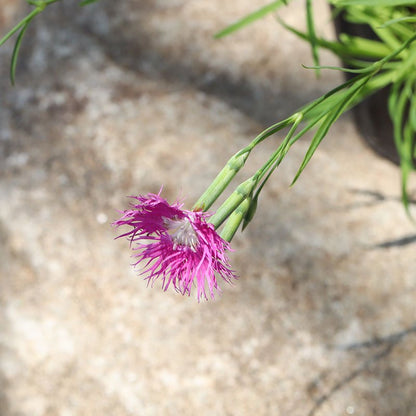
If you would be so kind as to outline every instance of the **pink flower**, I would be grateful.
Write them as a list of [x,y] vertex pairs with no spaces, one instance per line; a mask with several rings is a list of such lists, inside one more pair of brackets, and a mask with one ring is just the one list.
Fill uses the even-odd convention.
[[207,213],[182,209],[183,204],[178,202],[171,205],[164,199],[160,197],[160,193],[143,196],[132,197],[139,202],[131,204],[131,209],[125,211],[120,219],[112,223],[116,226],[129,225],[132,229],[117,238],[127,236],[135,252],[134,256],[137,260],[133,266],[137,266],[141,262],[145,262],[141,274],[146,274],[145,279],[153,284],[159,277],[162,281],[162,288],[166,291],[171,284],[179,293],[190,295],[192,285],[195,281],[198,301],[202,298],[208,299],[206,292],[207,288],[210,295],[214,299],[214,290],[220,291],[217,280],[217,275],[229,283],[237,276],[232,270],[225,252],[230,249],[230,245],[217,234],[213,225],[206,222]]

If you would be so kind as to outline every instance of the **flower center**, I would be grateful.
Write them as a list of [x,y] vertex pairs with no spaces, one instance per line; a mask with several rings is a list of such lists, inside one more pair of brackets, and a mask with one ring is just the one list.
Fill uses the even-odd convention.
[[164,224],[168,232],[171,237],[174,244],[173,248],[175,249],[178,245],[182,246],[186,246],[190,248],[195,252],[199,241],[196,233],[191,223],[188,218],[176,219],[178,218],[163,218]]

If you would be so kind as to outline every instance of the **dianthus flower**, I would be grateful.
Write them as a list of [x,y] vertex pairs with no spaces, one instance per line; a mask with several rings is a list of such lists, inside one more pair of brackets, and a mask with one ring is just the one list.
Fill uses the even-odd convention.
[[207,299],[207,288],[212,299],[216,291],[220,291],[217,280],[217,275],[229,283],[237,276],[232,270],[225,252],[230,249],[230,245],[218,235],[213,225],[206,221],[209,214],[199,211],[191,211],[182,209],[183,203],[177,202],[171,205],[158,194],[150,194],[143,196],[135,196],[131,197],[138,201],[131,204],[131,209],[124,211],[122,217],[113,223],[116,227],[126,225],[130,226],[131,230],[117,237],[127,236],[134,251],[133,255],[136,259],[134,266],[144,262],[142,273],[146,275],[145,279],[152,283],[159,278],[162,282],[162,288],[166,291],[170,285],[183,295],[190,295],[192,285],[195,281],[198,301],[202,298]]

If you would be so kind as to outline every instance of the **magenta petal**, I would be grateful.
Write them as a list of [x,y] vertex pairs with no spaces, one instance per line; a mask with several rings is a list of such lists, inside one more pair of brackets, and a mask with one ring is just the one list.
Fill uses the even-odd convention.
[[137,202],[131,204],[131,209],[124,211],[120,219],[112,223],[117,227],[126,225],[132,228],[118,237],[127,237],[134,251],[133,255],[136,259],[135,266],[142,264],[141,274],[146,274],[145,279],[152,285],[159,278],[162,282],[162,289],[166,291],[170,285],[183,295],[190,295],[193,284],[197,286],[197,295],[198,301],[202,298],[208,299],[207,292],[213,299],[216,291],[220,291],[217,280],[217,275],[230,284],[237,277],[231,268],[226,252],[230,247],[229,243],[222,239],[211,224],[206,223],[207,213],[190,211],[182,209],[183,204],[177,202],[171,205],[158,194],[149,194],[145,196],[132,196]]

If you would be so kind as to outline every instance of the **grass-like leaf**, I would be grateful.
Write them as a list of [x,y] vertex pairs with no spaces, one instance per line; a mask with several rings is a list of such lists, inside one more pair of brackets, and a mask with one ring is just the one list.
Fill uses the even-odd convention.
[[406,210],[410,218],[412,218],[410,211],[410,200],[408,190],[408,180],[411,172],[416,169],[413,161],[413,157],[415,142],[415,137],[416,131],[412,127],[410,122],[406,120],[403,130],[404,146],[404,150],[406,155],[402,163],[402,200]]
[[[409,118],[409,122],[413,130],[416,132],[416,91],[414,91],[410,98],[410,102],[409,113],[408,112]],[[415,145],[414,151],[416,151],[416,147]]]
[[381,25],[380,28],[385,28],[397,23],[402,23],[406,22],[411,23],[415,23],[416,21],[416,17],[412,17],[408,16],[410,17],[402,17],[390,20]]
[[81,1],[79,5],[82,6],[83,6],[97,2],[99,0],[84,0],[82,1]]
[[23,37],[29,25],[30,21],[27,21],[23,27],[22,28],[16,40],[12,54],[10,69],[10,76],[11,84],[15,86],[15,74],[18,54],[19,52]]
[[[317,45],[331,51],[344,60],[348,61],[352,57],[357,58],[359,57],[371,59],[379,59],[384,57],[391,52],[391,49],[389,48],[381,42],[345,35],[342,36],[342,42],[332,41],[328,41],[322,38],[316,38]],[[278,19],[279,23],[288,30],[300,38],[309,42],[311,41],[307,33],[301,31],[289,25],[280,19]]]
[[40,11],[41,10],[35,9],[28,15],[24,18],[9,31],[0,41],[0,46],[1,46],[11,37],[34,18]]
[[302,63],[302,67],[306,69],[324,69],[337,70],[342,72],[351,73],[357,73],[355,74],[366,73],[371,72],[371,68],[369,67],[367,62],[367,66],[363,68],[359,69],[355,69],[342,67],[334,66],[324,66],[326,65],[320,66],[311,66],[303,65]]
[[[15,83],[15,76],[18,56],[22,41],[24,35],[29,25],[33,18],[44,10],[48,6],[61,0],[26,0],[29,5],[35,6],[35,9],[33,10],[25,17],[19,22],[4,36],[0,40],[0,46],[1,46],[16,33],[19,32],[14,47],[12,54],[10,68],[10,77],[12,85],[16,84]],[[79,3],[82,6],[92,3],[99,0],[83,0]]]
[[348,9],[348,15],[354,19],[358,23],[362,23],[368,25],[374,32],[379,39],[385,44],[393,50],[394,50],[400,47],[402,41],[396,36],[394,27],[390,26],[382,29],[380,29],[380,26],[385,19],[383,16],[383,12],[386,12],[385,8],[376,9],[371,7],[359,8],[361,7],[352,7]]
[[214,35],[215,38],[221,38],[226,36],[250,24],[255,21],[276,10],[280,7],[287,4],[289,0],[277,0],[245,16]]
[[370,6],[374,7],[391,6],[400,6],[415,5],[415,0],[335,0],[331,2],[337,7],[348,6]]
[[295,183],[307,165],[321,142],[328,132],[330,128],[334,123],[348,107],[349,105],[364,86],[366,82],[370,79],[371,75],[368,75],[354,84],[339,101],[337,105],[329,112],[328,112],[313,138],[311,143],[299,168],[291,184],[291,187]]
[[320,73],[319,66],[318,44],[315,29],[313,14],[312,4],[312,0],[306,0],[306,9],[307,25],[307,29],[309,41],[311,48],[313,60],[314,64],[316,68],[316,73],[318,77]]
[[394,84],[389,97],[389,111],[393,123],[395,144],[399,154],[400,158],[402,198],[402,202],[409,217],[411,217],[409,208],[408,179],[411,171],[415,168],[413,162],[413,153],[415,142],[415,136],[416,132],[412,127],[411,118],[406,119],[406,110],[409,106],[409,102],[413,97],[413,93],[411,85],[415,82],[414,76],[406,81],[405,84],[398,82]]
[[[350,79],[339,85],[312,102],[301,108],[299,112],[301,112],[307,120],[311,121],[319,117],[319,116],[324,117],[326,113],[336,106],[336,105],[347,93],[347,88],[348,88],[366,76],[366,74],[360,74],[355,77]],[[298,138],[310,129],[306,129],[308,130],[303,131],[296,136]]]

